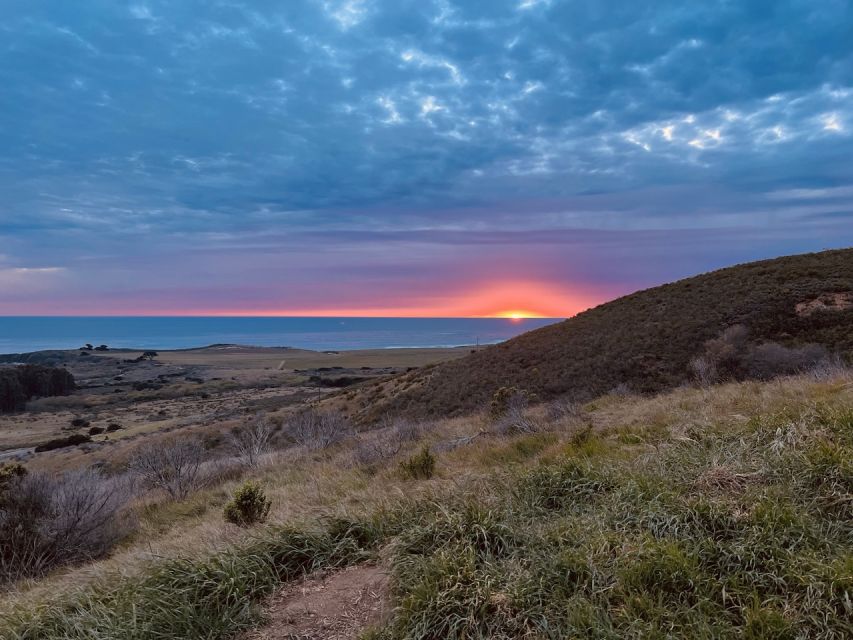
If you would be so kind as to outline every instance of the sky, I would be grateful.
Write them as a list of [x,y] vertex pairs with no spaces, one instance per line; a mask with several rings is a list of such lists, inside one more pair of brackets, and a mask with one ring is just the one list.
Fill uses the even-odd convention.
[[6,0],[0,4],[0,315],[193,315],[566,316],[631,291],[744,261],[853,245],[853,0],[180,0]]

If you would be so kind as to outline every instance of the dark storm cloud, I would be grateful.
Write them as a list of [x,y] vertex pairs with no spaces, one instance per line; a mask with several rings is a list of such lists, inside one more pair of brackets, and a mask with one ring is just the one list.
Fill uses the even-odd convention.
[[[844,0],[653,2],[548,1],[211,0],[66,3],[55,1],[7,2],[0,10],[0,279],[8,293],[0,311],[26,310],[26,303],[7,301],[32,285],[77,296],[85,287],[109,309],[109,295],[130,281],[164,294],[171,286],[196,287],[211,309],[228,301],[238,283],[295,270],[310,254],[348,273],[352,286],[374,287],[394,265],[424,289],[461,268],[486,273],[496,261],[535,277],[617,281],[613,256],[653,262],[686,237],[707,239],[702,252],[672,251],[672,260],[660,267],[623,267],[623,289],[739,259],[851,243],[853,123],[853,3]],[[280,296],[302,296],[293,278],[267,278]],[[218,254],[203,267],[187,266],[188,256]],[[509,245],[515,249],[509,261],[487,247]],[[263,269],[245,254],[264,246]],[[201,288],[201,271],[224,285]],[[328,277],[321,270],[301,268],[306,279]],[[737,240],[749,238],[752,253]]]

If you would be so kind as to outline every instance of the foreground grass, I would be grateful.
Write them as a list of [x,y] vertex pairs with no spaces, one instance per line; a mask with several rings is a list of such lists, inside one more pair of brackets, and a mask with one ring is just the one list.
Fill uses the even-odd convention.
[[440,456],[437,470],[492,467],[492,473],[456,484],[438,481],[430,495],[408,500],[400,496],[355,518],[323,520],[312,527],[267,529],[216,554],[166,562],[132,575],[110,577],[92,586],[29,606],[26,602],[2,614],[0,636],[6,638],[224,638],[258,622],[258,602],[279,584],[316,569],[339,567],[381,554],[392,567],[395,609],[385,627],[366,634],[372,638],[610,638],[633,637],[743,638],[844,638],[853,636],[853,409],[850,379],[823,384],[795,380],[771,385],[739,385],[713,390],[706,398],[687,391],[661,399],[598,401],[616,426],[608,430],[571,429],[511,438],[484,439]]

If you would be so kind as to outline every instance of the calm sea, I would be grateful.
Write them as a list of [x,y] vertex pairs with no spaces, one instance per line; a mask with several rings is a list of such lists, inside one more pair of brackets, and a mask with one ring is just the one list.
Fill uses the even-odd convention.
[[51,349],[74,349],[86,343],[121,348],[181,349],[220,344],[291,347],[318,350],[334,350],[409,347],[440,347],[496,343],[533,329],[558,321],[554,319],[522,319],[396,318],[346,318],[190,317],[0,317],[0,353],[17,353]]

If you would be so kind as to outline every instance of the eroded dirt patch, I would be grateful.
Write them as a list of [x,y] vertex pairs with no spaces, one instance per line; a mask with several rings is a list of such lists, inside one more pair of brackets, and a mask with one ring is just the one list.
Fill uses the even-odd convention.
[[796,313],[800,316],[808,316],[819,311],[841,311],[853,307],[853,292],[836,292],[823,294],[814,299],[798,303],[796,306]]
[[264,626],[245,635],[243,640],[349,640],[357,637],[360,632],[382,621],[388,609],[388,588],[389,578],[386,569],[373,565],[358,565],[332,573],[317,573],[281,590],[270,599],[267,610],[268,622]]

